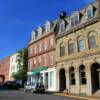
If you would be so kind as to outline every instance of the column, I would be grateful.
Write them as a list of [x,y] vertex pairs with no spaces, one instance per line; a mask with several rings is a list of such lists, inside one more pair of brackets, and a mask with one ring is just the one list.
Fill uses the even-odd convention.
[[56,91],[58,92],[60,90],[59,87],[59,69],[56,69]]
[[88,92],[87,90],[87,95],[92,95],[92,86],[91,77],[91,73],[90,66],[91,68],[90,64],[86,64],[87,66],[86,72],[87,70],[86,74],[87,82],[87,86]]
[[80,84],[79,71],[79,65],[75,66],[76,68],[75,73],[76,85],[77,89],[76,94],[80,94]]

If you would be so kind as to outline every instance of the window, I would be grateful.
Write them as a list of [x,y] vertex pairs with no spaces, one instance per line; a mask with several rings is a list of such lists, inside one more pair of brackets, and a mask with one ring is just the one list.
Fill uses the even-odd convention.
[[94,7],[90,6],[89,7],[87,10],[87,17],[88,19],[92,17],[93,17],[93,8]]
[[32,40],[36,39],[35,38],[35,32],[33,30],[31,34]]
[[69,40],[68,47],[68,53],[70,54],[74,53],[74,43],[70,41]]
[[50,23],[51,22],[47,21],[45,26],[46,32],[50,32]]
[[39,57],[38,66],[41,66],[41,56]]
[[30,47],[29,50],[29,54],[32,54],[32,47]]
[[89,35],[89,41],[88,39],[89,43],[89,48],[93,48],[96,47],[96,42],[95,35],[91,35],[90,37]]
[[39,43],[39,53],[41,53],[42,47],[41,43]]
[[62,42],[62,44],[60,44],[60,57],[65,56],[65,46]]
[[54,87],[54,72],[52,72],[54,71],[50,72],[50,87]]
[[75,16],[75,25],[79,24],[79,16]]
[[82,64],[79,68],[80,81],[80,83],[81,85],[86,84],[86,75],[85,66],[83,65]]
[[65,31],[65,25],[63,21],[60,26],[60,31],[61,33]]
[[44,50],[47,50],[47,41],[45,41],[44,46]]
[[48,56],[44,55],[44,65],[45,67],[47,62],[46,61],[47,58],[46,57]]
[[50,56],[50,65],[53,65],[54,58],[52,54]]
[[71,20],[71,26],[74,26],[74,17],[72,17]]
[[80,38],[79,36],[78,41],[78,51],[84,51],[85,49],[84,41],[81,36]]
[[76,14],[71,17],[71,26],[74,26],[79,24],[79,14],[78,13]]
[[36,67],[36,59],[34,59],[34,67]]
[[74,67],[72,67],[69,69],[70,79],[70,83],[71,85],[75,85],[75,76]]
[[38,27],[38,30],[37,30],[40,37],[42,34],[42,28],[40,27]]
[[54,46],[53,45],[54,40],[52,36],[50,39],[50,47]]
[[38,53],[37,52],[37,48],[35,43],[34,45],[34,54]]

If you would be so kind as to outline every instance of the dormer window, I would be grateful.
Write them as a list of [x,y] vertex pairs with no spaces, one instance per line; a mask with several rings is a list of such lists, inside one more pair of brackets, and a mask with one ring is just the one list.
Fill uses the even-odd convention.
[[64,21],[63,21],[60,26],[60,33],[64,32],[65,30],[65,25]]
[[46,32],[50,32],[50,22],[48,20],[45,25],[45,28]]
[[93,17],[93,8],[94,7],[90,6],[89,7],[87,10],[87,19],[88,19],[92,17]]
[[79,13],[78,12],[74,14],[71,18],[71,26],[74,26],[79,24]]
[[40,27],[38,27],[38,30],[37,30],[40,37],[42,34],[42,28]]
[[35,38],[35,32],[33,30],[31,34],[31,39],[34,40]]

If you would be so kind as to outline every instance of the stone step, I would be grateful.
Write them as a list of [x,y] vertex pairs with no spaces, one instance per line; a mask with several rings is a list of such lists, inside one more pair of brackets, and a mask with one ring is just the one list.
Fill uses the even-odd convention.
[[100,97],[100,89],[98,90],[94,93],[94,96],[96,96]]

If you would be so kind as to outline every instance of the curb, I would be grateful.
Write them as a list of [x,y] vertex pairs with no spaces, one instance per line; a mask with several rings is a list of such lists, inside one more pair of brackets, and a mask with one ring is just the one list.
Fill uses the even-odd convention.
[[86,97],[76,96],[72,95],[68,95],[59,93],[55,93],[53,94],[59,96],[63,96],[67,97],[80,99],[89,100],[100,100],[98,99],[90,98]]

